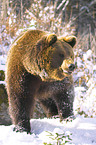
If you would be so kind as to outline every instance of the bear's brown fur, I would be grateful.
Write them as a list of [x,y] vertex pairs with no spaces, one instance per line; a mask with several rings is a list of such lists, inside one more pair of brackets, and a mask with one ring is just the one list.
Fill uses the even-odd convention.
[[33,115],[34,105],[34,104],[37,99],[41,104],[45,111],[48,118],[49,116],[60,114],[64,118],[73,115],[74,88],[73,84],[72,73],[75,67],[74,62],[74,55],[72,47],[74,46],[76,42],[76,38],[74,36],[64,37],[58,37],[54,34],[50,34],[47,32],[42,31],[38,30],[27,30],[29,31],[25,32],[21,35],[19,37],[13,44],[10,50],[7,61],[6,81],[7,83],[7,90],[9,102],[9,107],[10,115],[15,126],[14,130],[22,132],[23,131],[31,132],[30,131],[30,118],[32,113]]

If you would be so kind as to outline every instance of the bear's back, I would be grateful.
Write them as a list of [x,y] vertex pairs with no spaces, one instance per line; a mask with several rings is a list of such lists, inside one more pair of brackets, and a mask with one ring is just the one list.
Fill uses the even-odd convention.
[[42,36],[48,34],[48,32],[46,32],[39,30],[28,30],[24,32],[20,32],[22,33],[19,35],[20,36],[16,38],[11,47],[11,48],[15,45],[20,44],[18,45],[23,44],[23,45],[26,44],[24,45],[28,44],[29,46],[30,43],[33,44],[39,40],[39,38],[40,40]]

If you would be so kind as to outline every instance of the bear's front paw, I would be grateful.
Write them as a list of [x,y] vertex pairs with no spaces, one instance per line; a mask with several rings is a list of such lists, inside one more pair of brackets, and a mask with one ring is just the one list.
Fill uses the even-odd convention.
[[75,115],[72,115],[67,118],[63,120],[67,122],[71,122],[75,119],[76,119]]
[[31,134],[30,129],[27,129],[21,126],[17,125],[13,128],[13,131],[20,132],[20,133],[25,132],[27,132],[27,134]]
[[72,112],[72,114],[68,116],[62,115],[62,113],[59,114],[60,122],[64,121],[63,120],[67,122],[71,122],[76,118]]

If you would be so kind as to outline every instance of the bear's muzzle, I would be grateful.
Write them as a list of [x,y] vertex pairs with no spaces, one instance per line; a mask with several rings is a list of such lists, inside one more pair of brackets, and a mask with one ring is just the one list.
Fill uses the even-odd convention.
[[61,66],[62,71],[63,69],[64,74],[70,74],[74,71],[75,67],[75,65],[72,59],[67,59],[65,60],[64,60]]

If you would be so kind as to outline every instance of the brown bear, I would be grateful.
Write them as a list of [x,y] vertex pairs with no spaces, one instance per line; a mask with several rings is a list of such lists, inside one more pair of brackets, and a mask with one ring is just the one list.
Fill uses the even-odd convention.
[[50,34],[47,32],[42,31],[38,30],[29,30],[27,31],[22,33],[16,40],[13,44],[9,52],[7,60],[6,79],[7,85],[7,89],[9,104],[9,109],[10,115],[15,126],[14,130],[17,132],[17,131],[21,132],[26,131],[28,134],[30,131],[30,118],[33,113],[34,109],[34,105],[36,100],[39,101],[43,108],[45,112],[47,117],[48,117],[59,114],[62,118],[66,118],[69,116],[73,115],[74,88],[73,82],[72,73],[75,67],[74,63],[74,59],[73,46],[75,45],[76,41],[76,40],[75,36],[63,37],[58,37],[54,34]]

